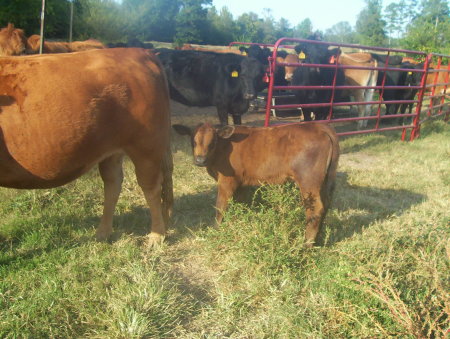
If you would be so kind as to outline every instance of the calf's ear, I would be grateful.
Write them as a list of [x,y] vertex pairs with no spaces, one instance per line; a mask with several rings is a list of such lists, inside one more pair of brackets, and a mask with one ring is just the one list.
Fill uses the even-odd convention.
[[217,131],[218,136],[225,139],[230,138],[233,134],[235,130],[235,127],[233,126],[226,126],[219,128]]
[[192,132],[190,128],[186,126],[177,124],[173,124],[172,127],[178,134],[183,135],[187,135],[191,136],[192,134]]

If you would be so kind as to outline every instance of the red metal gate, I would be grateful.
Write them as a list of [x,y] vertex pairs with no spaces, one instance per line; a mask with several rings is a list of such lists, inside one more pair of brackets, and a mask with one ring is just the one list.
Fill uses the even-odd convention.
[[[258,45],[264,47],[271,47],[272,55],[269,59],[268,73],[269,77],[269,84],[266,98],[265,127],[272,123],[272,115],[276,116],[275,112],[279,110],[300,109],[312,107],[329,107],[329,113],[326,122],[336,124],[349,125],[346,130],[337,132],[341,135],[349,135],[394,130],[402,130],[402,140],[406,139],[407,130],[411,131],[409,138],[411,140],[419,136],[421,124],[429,119],[442,116],[447,120],[450,113],[449,93],[450,89],[449,77],[450,71],[450,56],[432,53],[428,54],[423,52],[348,44],[308,40],[292,38],[281,38],[273,45],[265,44],[234,42],[229,45]],[[291,51],[297,43],[317,44],[335,47],[352,51],[362,51],[370,53],[383,53],[387,59],[395,54],[400,54],[423,63],[423,67],[414,69],[393,67],[387,62],[380,67],[342,65],[338,62],[331,64],[286,63],[277,61],[277,54],[280,49]],[[334,79],[331,86],[276,86],[275,81],[275,73],[278,67],[286,66],[297,67],[329,68],[334,69]],[[381,85],[373,86],[364,86],[336,85],[336,77],[339,69],[374,70],[384,73]],[[294,91],[297,90],[332,90],[330,103],[299,103],[277,104],[275,91]],[[355,89],[372,89],[379,92],[379,99],[370,101],[359,101],[335,102],[334,97],[335,90],[353,90]],[[401,72],[413,72],[421,74],[421,81],[419,86],[385,86],[386,71]],[[372,114],[370,116],[340,117],[335,112],[335,108],[357,105],[370,105]],[[417,97],[412,100],[396,100],[384,101],[383,96],[384,90],[400,90],[403,89],[418,89]],[[400,114],[382,114],[382,107],[386,104],[415,104],[415,112]],[[364,120],[371,122],[368,129],[358,129],[349,123]],[[402,121],[409,116],[412,122],[386,126],[385,122],[389,119]]]

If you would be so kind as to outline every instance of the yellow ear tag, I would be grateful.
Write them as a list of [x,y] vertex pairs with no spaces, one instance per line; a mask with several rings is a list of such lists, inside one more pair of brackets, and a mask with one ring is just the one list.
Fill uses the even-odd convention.
[[300,57],[298,58],[302,60],[306,59],[306,56],[304,52],[300,52],[298,56]]
[[412,75],[412,72],[410,71],[409,70],[408,75]]
[[238,77],[239,73],[238,75],[238,71],[234,71],[231,73],[231,77],[235,78]]
[[245,51],[243,51],[242,54],[243,56],[247,56],[247,52]]

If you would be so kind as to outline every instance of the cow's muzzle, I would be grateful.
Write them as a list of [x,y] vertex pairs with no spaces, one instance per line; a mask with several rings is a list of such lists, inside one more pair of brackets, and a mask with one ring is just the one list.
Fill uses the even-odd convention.
[[257,96],[253,93],[245,93],[244,95],[244,99],[249,100],[253,99]]
[[202,167],[206,166],[206,160],[207,160],[205,156],[197,156],[195,157],[194,158],[194,164],[197,166]]

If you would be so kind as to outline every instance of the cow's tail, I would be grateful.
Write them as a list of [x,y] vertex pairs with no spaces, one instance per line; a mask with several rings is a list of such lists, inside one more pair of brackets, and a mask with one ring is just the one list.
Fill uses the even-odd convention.
[[324,181],[321,194],[324,205],[325,211],[327,211],[331,203],[332,196],[335,188],[335,182],[337,171],[340,150],[339,146],[338,137],[335,131],[332,127],[328,126],[324,131],[329,138],[331,146],[328,151],[327,163],[327,167]]
[[163,217],[166,225],[169,225],[170,219],[172,215],[174,198],[173,195],[173,181],[172,177],[173,169],[173,161],[170,142],[163,157],[162,168],[163,177],[162,186],[162,201]]

